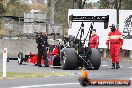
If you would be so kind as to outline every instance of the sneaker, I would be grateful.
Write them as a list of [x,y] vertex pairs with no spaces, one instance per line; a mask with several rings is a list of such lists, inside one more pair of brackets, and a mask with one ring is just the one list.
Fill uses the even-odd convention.
[[49,65],[47,64],[45,64],[45,67],[49,67]]
[[38,66],[38,64],[33,65],[36,66]]
[[112,68],[110,69],[115,69],[115,63],[112,63]]
[[119,63],[116,63],[116,69],[120,68]]
[[38,67],[42,67],[42,65],[38,65]]

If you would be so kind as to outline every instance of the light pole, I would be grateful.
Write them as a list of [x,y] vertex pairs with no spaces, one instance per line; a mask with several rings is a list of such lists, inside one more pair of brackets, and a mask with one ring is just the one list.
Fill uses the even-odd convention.
[[119,24],[119,9],[118,0],[115,0],[115,7],[117,15],[117,24]]
[[54,12],[56,0],[51,0],[51,24],[54,24],[54,13],[56,12]]
[[121,1],[123,0],[108,0],[112,5],[113,3],[115,10],[116,8],[117,18],[117,24],[119,24],[119,10],[121,7]]
[[117,0],[117,24],[119,24],[119,11],[121,8],[121,1],[123,0]]

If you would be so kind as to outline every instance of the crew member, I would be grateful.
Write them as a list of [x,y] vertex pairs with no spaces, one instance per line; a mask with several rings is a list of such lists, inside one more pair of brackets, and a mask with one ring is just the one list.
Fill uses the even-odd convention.
[[48,46],[48,40],[47,42],[48,38],[46,32],[41,32],[43,33],[39,33],[41,34],[37,36],[36,39],[36,43],[38,44],[37,49],[38,47],[38,59],[37,63],[38,67],[42,67],[41,63],[41,59],[43,55],[44,61],[44,63],[45,67],[49,67],[48,62],[47,55],[47,51],[46,47]]
[[99,37],[96,33],[96,29],[92,29],[91,32],[92,30],[92,34],[90,38],[89,45],[90,48],[98,48],[99,42]]
[[117,29],[116,29],[114,24],[110,25],[112,26],[109,26],[111,30],[108,34],[108,39],[106,43],[107,47],[109,48],[110,45],[110,55],[112,59],[112,69],[116,69],[120,68],[119,64],[119,60],[120,48],[121,48],[123,44],[123,40],[122,33]]

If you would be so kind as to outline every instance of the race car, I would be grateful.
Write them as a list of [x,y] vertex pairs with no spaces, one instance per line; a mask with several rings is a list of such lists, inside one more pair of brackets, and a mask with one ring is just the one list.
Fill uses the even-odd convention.
[[[58,46],[52,45],[51,44],[50,48],[51,49],[47,48],[47,52],[48,64],[51,65],[56,66],[60,66],[59,60],[60,61],[59,55],[59,51],[58,48],[59,50]],[[27,55],[25,55],[21,52],[19,52],[18,55],[18,61],[19,65],[22,65],[23,62],[31,63],[35,65],[37,65],[38,56],[37,52],[36,54],[31,53]],[[41,60],[41,64],[44,64],[44,59],[42,56]]]

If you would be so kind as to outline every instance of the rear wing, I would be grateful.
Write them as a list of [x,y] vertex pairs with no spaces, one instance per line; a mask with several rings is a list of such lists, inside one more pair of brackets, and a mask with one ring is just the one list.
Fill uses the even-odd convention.
[[104,29],[107,29],[108,27],[109,19],[109,15],[105,16],[76,16],[70,15],[69,18],[69,23],[72,22],[104,22]]

